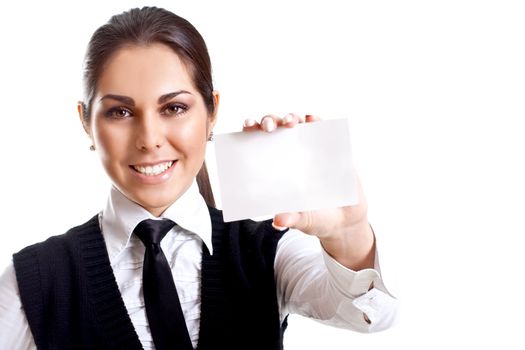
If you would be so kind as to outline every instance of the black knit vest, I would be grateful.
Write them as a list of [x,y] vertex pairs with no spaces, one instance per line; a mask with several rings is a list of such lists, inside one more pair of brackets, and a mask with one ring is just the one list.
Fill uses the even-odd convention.
[[[104,240],[100,230],[97,215],[84,224],[74,228],[62,235],[52,237],[43,242],[27,247],[14,255],[13,259],[23,307],[38,349],[143,349],[126,310],[113,274]],[[269,221],[259,222],[248,220],[224,223],[221,211],[211,208],[213,256],[203,244],[200,330],[198,346],[199,350],[218,349],[254,349],[259,350],[283,349],[282,337],[286,324],[280,323],[273,267],[277,243],[284,233],[274,229]]]

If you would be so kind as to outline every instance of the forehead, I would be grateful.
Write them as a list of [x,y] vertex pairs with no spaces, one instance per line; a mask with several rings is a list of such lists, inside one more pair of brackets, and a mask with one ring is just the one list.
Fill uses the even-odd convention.
[[183,89],[188,90],[194,90],[193,82],[185,63],[181,59],[171,48],[165,45],[156,43],[148,45],[132,46],[125,46],[114,53],[109,59],[100,75],[98,83],[97,94],[115,93],[133,97],[153,95],[154,99],[165,93]]

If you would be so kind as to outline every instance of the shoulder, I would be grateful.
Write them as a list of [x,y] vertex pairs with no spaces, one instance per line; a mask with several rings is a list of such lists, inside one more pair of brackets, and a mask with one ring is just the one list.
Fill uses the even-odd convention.
[[83,224],[76,226],[70,229],[65,233],[58,235],[52,236],[41,242],[36,243],[26,247],[13,255],[13,260],[15,267],[25,261],[46,258],[46,257],[55,259],[59,257],[60,254],[71,250],[78,245],[78,240],[82,239],[82,235],[88,232],[100,232],[98,218],[97,214]]

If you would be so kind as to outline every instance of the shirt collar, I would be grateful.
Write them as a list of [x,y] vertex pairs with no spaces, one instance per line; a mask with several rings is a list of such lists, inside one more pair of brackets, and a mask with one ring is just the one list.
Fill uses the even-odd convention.
[[[106,206],[102,213],[102,218],[101,223],[103,235],[106,243],[110,260],[112,260],[128,245],[134,229],[140,222],[146,219],[155,219],[155,217],[145,209],[122,194],[116,187],[112,186]],[[201,238],[211,254],[213,254],[212,239],[212,231],[210,215],[206,204],[198,189],[196,181],[194,180],[188,190],[160,215],[161,218],[167,218],[177,223],[177,225]]]

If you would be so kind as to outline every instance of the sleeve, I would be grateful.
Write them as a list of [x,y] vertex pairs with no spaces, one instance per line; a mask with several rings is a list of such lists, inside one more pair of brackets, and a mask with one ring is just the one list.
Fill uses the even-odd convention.
[[278,244],[275,261],[275,274],[279,304],[282,320],[289,312],[312,318],[329,325],[365,333],[380,331],[390,327],[395,321],[397,310],[397,301],[384,286],[379,269],[377,250],[374,269],[365,269],[356,272],[341,265],[327,253],[323,249],[318,239],[296,230],[290,230],[282,238]]
[[33,339],[21,302],[18,289],[14,267],[12,262],[0,276],[0,349],[25,350],[36,350],[36,346]]

